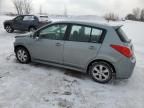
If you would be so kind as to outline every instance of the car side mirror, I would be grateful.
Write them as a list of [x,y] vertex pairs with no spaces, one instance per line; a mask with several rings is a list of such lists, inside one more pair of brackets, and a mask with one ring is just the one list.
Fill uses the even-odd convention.
[[39,34],[39,32],[34,32],[32,37],[36,40],[39,40],[40,39]]
[[37,35],[37,37],[35,37],[35,40],[39,40],[40,39]]
[[12,20],[15,22],[17,22],[17,20],[15,19]]
[[34,33],[32,32],[30,32],[30,37],[33,38],[34,38]]

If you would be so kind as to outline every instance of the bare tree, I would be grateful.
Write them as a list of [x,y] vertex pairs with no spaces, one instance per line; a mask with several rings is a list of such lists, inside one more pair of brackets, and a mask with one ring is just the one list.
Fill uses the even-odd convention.
[[127,20],[131,20],[140,21],[144,21],[144,7],[143,9],[137,8],[133,9],[133,10],[132,14],[128,14],[126,17]]
[[31,0],[13,0],[13,3],[18,15],[26,14],[30,14],[32,10]]
[[139,20],[140,18],[140,8],[137,8],[133,9],[133,15],[135,16],[136,20]]
[[23,10],[24,14],[30,14],[32,10],[32,1],[30,0],[23,0]]
[[144,21],[144,9],[141,10],[140,19],[142,21]]
[[135,15],[131,14],[129,14],[124,18],[127,20],[136,20],[136,19]]
[[23,1],[21,0],[13,0],[13,3],[18,15],[22,15],[23,13]]
[[119,16],[113,13],[109,13],[105,15],[104,17],[109,23],[110,19],[111,21],[115,21],[119,20]]

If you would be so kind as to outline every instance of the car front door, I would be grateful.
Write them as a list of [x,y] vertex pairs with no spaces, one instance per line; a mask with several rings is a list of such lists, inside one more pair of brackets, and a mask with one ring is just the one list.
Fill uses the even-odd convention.
[[85,69],[86,66],[88,62],[95,58],[96,57],[99,50],[101,46],[101,43],[99,43],[100,38],[103,33],[103,31],[99,29],[94,28],[81,25],[72,25],[71,28],[71,30],[69,38],[66,42],[65,40],[64,49],[64,64],[75,68]]
[[13,22],[13,28],[17,30],[21,30],[23,25],[22,24],[24,16],[19,16],[15,18]]
[[67,24],[56,24],[52,25],[49,25],[49,26],[42,29],[36,32],[36,35],[40,36],[39,37],[39,39],[33,39],[33,43],[31,47],[32,55],[33,59],[45,62],[49,62],[54,63],[63,64],[63,51],[65,33],[67,28]]

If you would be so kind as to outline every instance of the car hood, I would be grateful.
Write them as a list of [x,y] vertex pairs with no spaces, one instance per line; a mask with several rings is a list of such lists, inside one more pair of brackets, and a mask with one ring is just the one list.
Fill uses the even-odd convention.
[[7,23],[12,22],[12,20],[6,20],[3,22]]
[[23,38],[31,36],[32,33],[27,33],[17,36],[14,37],[16,38]]
[[23,38],[28,36],[15,36],[15,38]]

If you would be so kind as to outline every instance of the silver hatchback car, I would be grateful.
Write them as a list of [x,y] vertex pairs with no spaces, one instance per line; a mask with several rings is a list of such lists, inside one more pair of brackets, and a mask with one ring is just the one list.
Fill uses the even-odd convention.
[[127,37],[121,28],[121,26],[111,26],[98,24],[94,23],[74,21],[58,21],[60,22],[55,22],[41,28],[33,33],[23,36],[16,36],[14,44],[14,48],[16,55],[16,57],[20,63],[29,63],[30,61],[35,62],[52,65],[75,70],[87,73],[97,82],[102,83],[106,83],[110,81],[114,77],[122,79],[128,78],[132,75],[135,65],[136,61],[133,49],[133,46],[131,42]]

